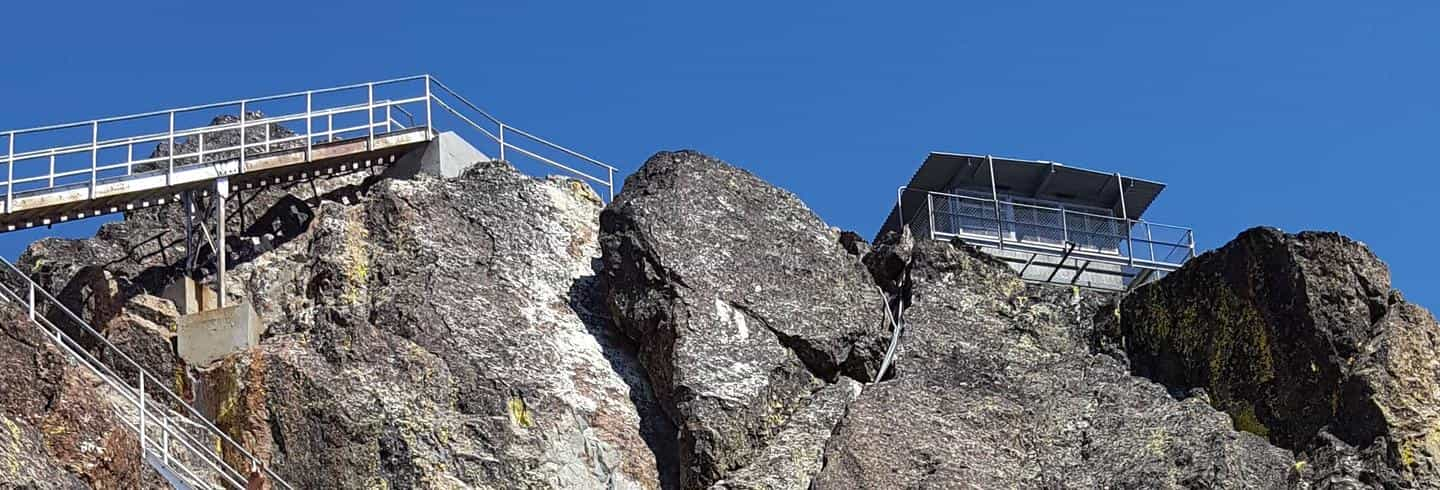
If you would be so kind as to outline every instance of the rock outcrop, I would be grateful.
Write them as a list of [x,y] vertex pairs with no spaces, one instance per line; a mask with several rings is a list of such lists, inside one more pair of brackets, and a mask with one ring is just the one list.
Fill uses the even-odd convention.
[[8,304],[0,307],[0,372],[5,373],[0,378],[0,488],[61,489],[85,488],[112,489],[157,488],[164,482],[140,460],[138,440],[111,410],[111,402],[101,385],[102,381],[83,368],[73,364],[30,323],[23,312]]
[[[909,257],[870,257],[869,263],[908,262],[909,307],[904,312],[905,332],[897,354],[895,377],[868,387],[850,407],[825,450],[825,465],[816,481],[816,488],[1279,488],[1291,485],[1293,461],[1287,451],[1272,447],[1261,438],[1231,430],[1227,417],[1198,400],[1175,401],[1159,385],[1129,375],[1121,363],[1088,349],[1094,316],[1109,299],[1098,294],[1048,286],[1026,286],[1007,265],[964,244],[927,241],[915,244]],[[877,252],[908,249],[880,243]]]
[[[893,233],[876,245],[827,226],[795,196],[714,158],[688,151],[658,153],[626,180],[624,191],[608,207],[580,181],[529,178],[503,162],[482,162],[457,179],[396,175],[378,170],[236,192],[229,203],[228,293],[251,303],[267,329],[259,345],[200,367],[174,356],[176,311],[159,293],[186,269],[177,207],[139,210],[86,240],[41,240],[24,253],[21,266],[116,345],[194,404],[296,488],[1408,488],[1437,486],[1440,338],[1434,318],[1390,289],[1387,268],[1362,246],[1337,235],[1255,230],[1123,299],[1091,291],[1025,284],[1006,264],[960,242],[919,241]],[[160,484],[133,455],[134,438],[115,419],[97,379],[69,364],[14,311],[0,309],[0,446],[0,486],[144,488]],[[903,309],[905,327],[885,379],[876,379],[893,333],[886,316]],[[214,249],[199,245],[197,280],[211,280]],[[216,142],[241,136],[233,130],[215,133]]]
[[600,201],[589,188],[570,180],[536,181],[502,163],[483,163],[458,180],[385,180],[370,188],[359,206],[323,203],[305,235],[233,271],[247,295],[272,300],[256,310],[282,332],[251,351],[204,370],[202,403],[218,414],[221,426],[272,457],[275,469],[299,487],[366,488],[382,484],[400,488],[531,487],[584,488],[657,488],[662,480],[656,460],[673,431],[660,413],[624,339],[609,335],[602,309],[590,294],[598,252],[596,227]]
[[1133,372],[1162,382],[1177,393],[1202,387],[1215,407],[1230,413],[1237,428],[1264,436],[1277,445],[1297,451],[1317,483],[1403,488],[1440,486],[1440,330],[1431,314],[1391,289],[1388,268],[1362,244],[1336,234],[1309,232],[1290,235],[1274,229],[1256,228],[1245,232],[1225,246],[1191,261],[1186,267],[1126,298],[1110,335],[1128,357]]
[[[639,344],[640,357],[662,403],[680,431],[681,478],[686,488],[704,488],[755,462],[784,466],[788,488],[804,488],[819,459],[818,439],[809,435],[784,435],[788,426],[814,425],[799,432],[827,432],[839,412],[822,399],[846,396],[840,393],[817,397],[827,384],[871,379],[877,370],[888,337],[883,318],[885,300],[855,256],[842,247],[840,233],[822,222],[798,198],[730,165],[694,152],[659,153],[627,179],[624,190],[601,216],[608,301],[618,327]],[[783,456],[765,454],[768,447],[781,442],[797,446]]]
[[[675,431],[652,394],[629,339],[613,333],[595,279],[600,199],[588,186],[567,179],[535,180],[502,163],[485,163],[455,181],[421,176],[404,181],[369,172],[236,193],[228,204],[237,235],[228,238],[230,299],[251,301],[268,330],[261,345],[208,366],[186,366],[161,346],[174,329],[152,311],[151,300],[179,273],[184,255],[178,208],[172,206],[132,213],[125,222],[106,224],[94,239],[39,241],[25,253],[21,264],[99,329],[154,372],[175,371],[176,387],[296,488],[466,488],[470,487],[657,488],[673,480]],[[207,246],[198,251],[203,266],[213,254]]]

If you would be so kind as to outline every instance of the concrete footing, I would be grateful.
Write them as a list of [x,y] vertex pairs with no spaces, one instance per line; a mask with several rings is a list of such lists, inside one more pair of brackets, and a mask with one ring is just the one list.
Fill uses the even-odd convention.
[[263,327],[258,316],[251,305],[247,302],[229,306],[181,316],[177,321],[177,347],[178,355],[192,366],[204,366],[233,353],[245,350],[259,343]]
[[175,305],[177,311],[181,316],[218,308],[218,295],[211,289],[197,284],[192,278],[184,277],[169,286],[162,292],[161,296],[172,301]]
[[422,173],[434,175],[444,178],[456,178],[477,163],[491,159],[454,132],[443,132],[423,147],[409,152],[398,161],[395,166],[400,173],[407,176]]
[[218,296],[214,290],[196,283],[193,279],[186,277],[177,281],[165,289],[161,296],[172,301],[180,315],[176,320],[176,353],[191,366],[203,366],[236,352],[242,351],[258,344],[264,328],[253,308],[248,302],[218,308]]

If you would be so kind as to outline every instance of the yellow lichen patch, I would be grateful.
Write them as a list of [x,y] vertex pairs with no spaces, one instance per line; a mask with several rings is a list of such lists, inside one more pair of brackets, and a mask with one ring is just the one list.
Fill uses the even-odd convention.
[[354,304],[359,302],[361,290],[367,284],[370,273],[370,265],[367,247],[368,231],[362,226],[358,220],[348,220],[345,226],[345,258],[349,265],[346,287],[344,297],[348,304]]
[[522,427],[529,428],[535,426],[533,414],[528,408],[524,400],[517,396],[513,396],[508,399],[507,404],[511,421]]
[[1153,455],[1159,457],[1164,455],[1166,449],[1169,444],[1170,440],[1168,433],[1163,428],[1155,428],[1152,432],[1147,442],[1147,450]]
[[1264,437],[1268,437],[1269,433],[1269,428],[1262,424],[1257,418],[1254,407],[1248,404],[1233,408],[1228,411],[1232,417],[1233,423],[1236,429]]
[[21,454],[21,448],[22,434],[18,425],[8,418],[0,415],[0,422],[5,426],[8,437],[7,445],[8,449],[3,455],[4,459],[0,463],[3,467],[6,475],[15,476],[19,475],[20,466],[18,461],[14,455]]

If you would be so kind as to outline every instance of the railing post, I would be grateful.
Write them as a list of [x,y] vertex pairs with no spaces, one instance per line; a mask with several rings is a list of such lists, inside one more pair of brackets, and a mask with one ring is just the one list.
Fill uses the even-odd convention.
[[930,192],[926,192],[927,216],[927,228],[929,231],[929,237],[931,241],[935,240],[935,225],[936,221],[933,206],[933,202],[934,194]]
[[998,249],[1004,251],[1004,224],[1002,220],[997,184],[995,178],[993,163],[993,157],[987,154],[986,161],[989,175],[990,185],[992,192],[992,202],[995,212],[995,218],[997,226],[997,231]]
[[333,113],[327,113],[327,142],[330,142],[334,140],[334,130]]
[[1196,244],[1194,236],[1193,229],[1186,231],[1189,239],[1189,258],[1193,260],[1196,256]]
[[1156,258],[1151,224],[1148,222],[1142,222],[1146,229],[1146,240],[1148,244],[1150,252],[1150,259],[1153,261],[1158,261],[1157,256]]
[[175,138],[174,134],[175,128],[175,112],[171,111],[167,114],[169,119],[167,137],[168,149],[166,181],[167,187],[173,184],[173,175],[175,155]]
[[312,91],[306,91],[306,121],[305,154],[305,159],[308,163],[312,159],[313,131],[312,122],[313,118],[312,95]]
[[92,140],[91,151],[92,155],[91,162],[91,174],[89,198],[94,200],[97,180],[98,164],[98,132],[99,122],[95,120],[92,124]]
[[240,105],[239,140],[239,172],[244,173],[246,162],[246,151],[248,141],[246,131],[246,102],[241,100]]
[[368,121],[367,128],[368,132],[367,143],[367,151],[374,151],[374,129],[375,125],[374,118],[374,83],[367,83],[367,117]]
[[432,81],[430,75],[426,74],[424,79],[425,83],[424,92],[425,90],[425,106],[426,128],[427,136],[434,134],[432,111],[432,100],[433,96],[431,90]]
[[169,437],[170,425],[168,415],[161,418],[162,440],[162,446],[161,450],[163,462],[167,465],[171,463],[170,444]]
[[606,202],[613,202],[615,196],[614,181],[614,169],[607,167],[607,176],[609,192],[609,200]]
[[1128,217],[1128,208],[1126,204],[1123,177],[1120,173],[1116,173],[1117,183],[1119,195],[1119,201],[1122,213],[1122,226],[1124,230],[1128,251],[1127,255],[1130,266],[1134,267],[1134,257],[1135,251],[1133,245],[1133,239],[1130,227],[1130,221]]
[[29,319],[30,321],[34,322],[36,317],[35,308],[35,283],[27,278],[28,289],[27,298],[27,308]]
[[139,371],[139,435],[140,453],[142,458],[144,457],[146,448],[146,409],[145,373],[143,369]]
[[[6,187],[6,192],[5,213],[9,214],[12,210],[13,181],[14,151],[16,134],[12,131],[8,136],[7,176]],[[53,161],[53,152],[52,154],[52,163]]]
[[126,172],[127,177],[133,173],[133,140],[127,140]]
[[54,187],[55,170],[56,156],[54,150],[51,150],[49,157],[49,172],[47,175],[47,187]]
[[1068,220],[1067,216],[1068,212],[1063,206],[1060,209],[1061,217],[1062,239],[1062,243],[1070,243],[1068,225]]
[[391,124],[392,118],[392,105],[387,104],[385,107],[385,131],[387,134],[393,131]]
[[507,126],[500,122],[498,132],[499,156],[500,161],[506,161],[505,154],[505,127]]
[[909,226],[905,221],[905,217],[903,207],[903,194],[906,189],[903,185],[902,187],[897,188],[896,212],[897,220],[897,232],[904,232],[898,228],[904,228]]

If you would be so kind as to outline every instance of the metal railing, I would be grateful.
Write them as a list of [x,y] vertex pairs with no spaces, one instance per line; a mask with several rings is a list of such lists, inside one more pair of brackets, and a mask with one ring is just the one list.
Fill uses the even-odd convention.
[[[230,454],[249,466],[248,470],[261,472],[277,488],[294,489],[241,445],[208,421],[205,417],[167,387],[164,380],[151,375],[139,364],[7,260],[0,259],[0,297],[20,306],[31,323],[75,362],[96,376],[121,399],[116,413],[139,440],[137,449],[144,460],[161,465],[193,486],[245,489],[249,477],[225,461],[225,454]],[[88,348],[69,334],[58,323],[64,323],[93,346]],[[130,375],[121,374],[100,359],[109,358]]]
[[[428,92],[429,97],[446,112],[496,144],[498,159],[508,161],[516,154],[539,163],[564,170],[588,182],[606,187],[606,201],[612,201],[615,193],[614,179],[617,169],[610,165],[503,122],[477,106],[438,80],[429,77],[429,82],[439,89]],[[590,167],[592,172],[582,171],[582,167]],[[604,176],[592,175],[591,172],[598,173],[603,172]]]
[[[234,174],[246,173],[246,160],[276,150],[293,151],[303,147],[308,161],[314,145],[347,138],[364,138],[372,150],[376,138],[396,131],[413,129],[421,116],[430,136],[448,128],[436,126],[437,114],[432,108],[438,106],[458,121],[452,128],[477,132],[494,143],[499,160],[516,155],[572,174],[586,181],[607,188],[607,198],[613,198],[615,167],[510,125],[489,114],[428,74],[408,77],[54,125],[0,132],[3,171],[4,213],[14,212],[14,196],[60,189],[88,188],[87,200],[95,198],[98,184],[124,179],[142,171],[163,172],[170,184],[177,166],[239,160]],[[233,123],[213,124],[215,113],[239,115]],[[238,132],[237,141],[214,141],[217,132]],[[279,108],[278,115],[259,116],[258,111]],[[181,144],[194,148],[183,152],[174,151]],[[403,115],[410,124],[399,122]],[[252,139],[263,131],[263,137]]]
[[1176,269],[1195,256],[1196,250],[1193,230],[1186,227],[1161,224],[1139,219],[1130,219],[1062,208],[1020,203],[990,198],[904,188],[901,192],[923,192],[925,196],[924,209],[913,210],[906,223],[916,235],[944,239],[958,237],[1003,249],[1008,247],[1064,253],[1069,247],[1076,256],[1122,265],[1168,271]]

